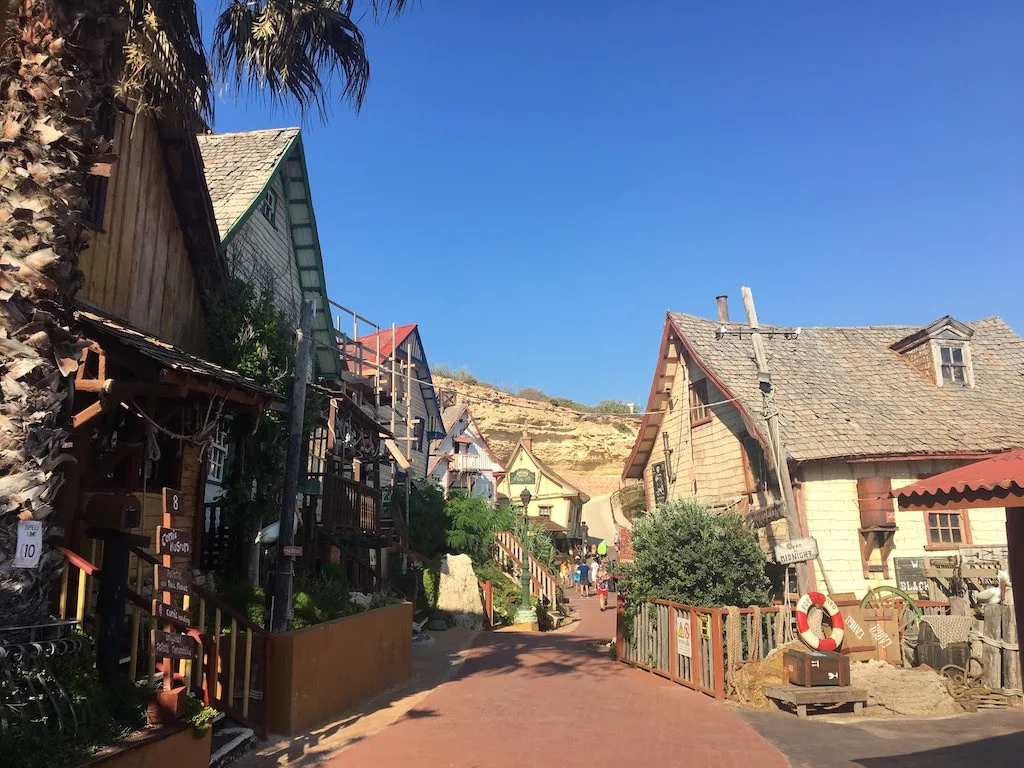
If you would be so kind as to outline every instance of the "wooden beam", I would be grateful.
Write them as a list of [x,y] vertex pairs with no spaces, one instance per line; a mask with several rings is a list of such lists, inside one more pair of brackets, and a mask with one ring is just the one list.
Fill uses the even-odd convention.
[[73,424],[73,428],[77,429],[85,425],[102,412],[104,407],[102,401],[96,401],[79,412],[74,417]]

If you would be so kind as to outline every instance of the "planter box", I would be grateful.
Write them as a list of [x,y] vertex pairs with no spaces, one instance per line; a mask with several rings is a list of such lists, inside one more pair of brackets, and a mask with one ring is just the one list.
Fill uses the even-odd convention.
[[212,728],[201,737],[197,737],[193,728],[189,724],[169,727],[151,727],[135,733],[118,743],[105,748],[79,766],[79,768],[208,768],[211,754]]
[[413,605],[407,602],[373,610],[292,632],[273,635],[270,671],[270,695],[265,702],[267,729],[272,733],[295,735],[338,716],[367,697],[410,677],[412,672],[412,631]]

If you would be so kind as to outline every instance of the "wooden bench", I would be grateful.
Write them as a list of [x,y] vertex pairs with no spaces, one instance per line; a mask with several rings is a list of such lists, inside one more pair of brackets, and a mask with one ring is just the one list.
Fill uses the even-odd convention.
[[867,693],[865,689],[846,687],[807,687],[790,685],[765,686],[764,693],[773,709],[779,709],[778,702],[783,702],[794,706],[799,718],[803,719],[807,718],[807,707],[836,704],[853,704],[855,714],[862,714],[867,700]]

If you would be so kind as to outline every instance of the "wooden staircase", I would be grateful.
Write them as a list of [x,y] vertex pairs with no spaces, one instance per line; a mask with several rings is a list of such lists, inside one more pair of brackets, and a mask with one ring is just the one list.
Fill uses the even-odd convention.
[[[501,531],[496,534],[497,549],[495,556],[496,562],[508,578],[518,583],[524,550],[521,540],[511,531]],[[531,596],[546,599],[550,610],[557,609],[557,579],[543,564],[529,553],[525,553],[528,559],[528,568],[530,576]]]

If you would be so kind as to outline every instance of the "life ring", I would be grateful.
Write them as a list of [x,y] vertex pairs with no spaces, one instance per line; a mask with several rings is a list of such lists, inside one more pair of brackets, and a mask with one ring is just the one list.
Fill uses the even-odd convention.
[[[832,599],[819,592],[811,592],[802,596],[797,603],[795,614],[798,632],[804,643],[814,650],[825,651],[835,651],[841,646],[844,635],[844,624],[841,612],[838,607]],[[832,631],[830,637],[820,638],[810,630],[807,613],[812,606],[818,606],[830,616],[832,625]]]

